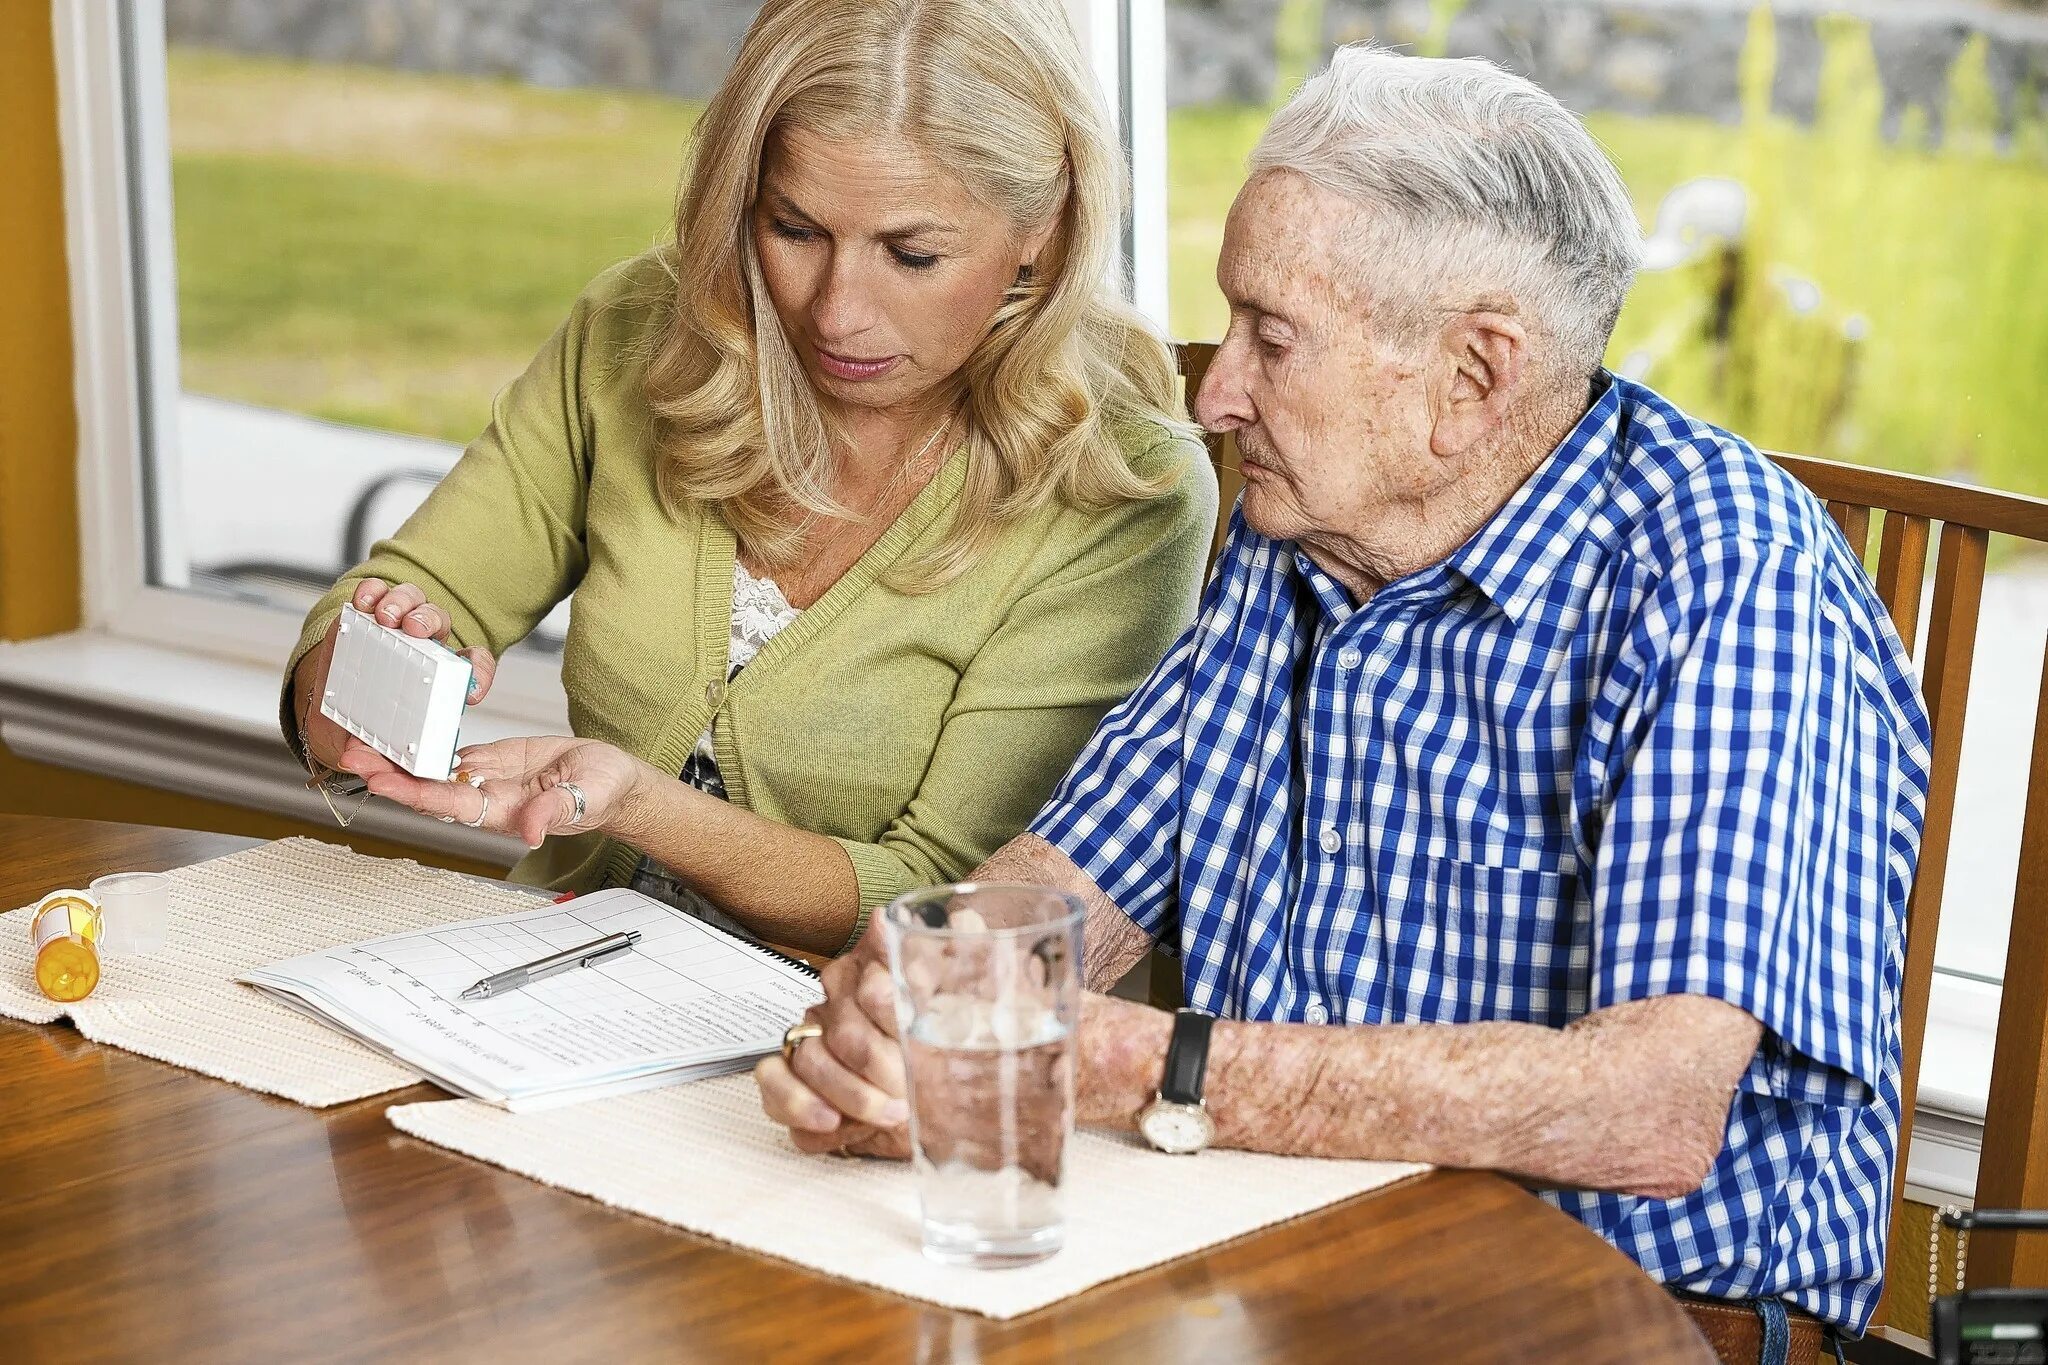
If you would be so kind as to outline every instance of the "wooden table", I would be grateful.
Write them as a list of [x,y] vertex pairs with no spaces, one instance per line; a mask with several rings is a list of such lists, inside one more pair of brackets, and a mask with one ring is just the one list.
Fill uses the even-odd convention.
[[[381,1118],[389,1103],[441,1097],[427,1085],[325,1110],[307,1109],[83,1040],[70,1027],[0,1023],[0,1357],[13,1361],[471,1359],[483,1362],[822,1359],[943,1363],[1091,1358],[1124,1361],[1712,1361],[1684,1314],[1635,1266],[1581,1226],[1502,1178],[1473,1173],[1436,1173],[1098,1289],[1007,1324],[907,1301],[694,1237],[400,1135]],[[115,868],[168,868],[246,847],[245,839],[138,827],[0,816],[0,908]]]

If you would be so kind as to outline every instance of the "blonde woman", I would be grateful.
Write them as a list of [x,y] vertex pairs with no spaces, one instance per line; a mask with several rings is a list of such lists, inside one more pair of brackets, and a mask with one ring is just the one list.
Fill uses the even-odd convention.
[[[858,939],[872,907],[911,887],[960,877],[1025,825],[1106,709],[1144,677],[1190,618],[1216,510],[1213,476],[1180,411],[1168,350],[1109,286],[1123,201],[1120,160],[1057,0],[768,0],[694,135],[671,247],[613,268],[590,287],[524,375],[497,399],[491,424],[415,516],[313,609],[288,669],[284,728],[316,773],[358,773],[373,792],[446,819],[518,833],[534,850],[514,875],[565,890],[631,884],[767,940],[832,953]],[[575,737],[511,740],[465,750],[456,783],[414,780],[321,718],[315,709],[342,601],[469,654],[487,691],[495,659],[567,595],[573,604],[562,669]]]

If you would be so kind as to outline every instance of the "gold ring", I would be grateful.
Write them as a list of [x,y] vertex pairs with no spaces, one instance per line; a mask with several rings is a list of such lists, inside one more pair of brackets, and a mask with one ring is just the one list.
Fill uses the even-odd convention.
[[486,779],[481,775],[471,771],[466,768],[461,768],[454,775],[454,779],[480,790]]
[[807,1020],[803,1020],[790,1027],[785,1033],[781,1047],[781,1053],[785,1062],[793,1067],[795,1052],[803,1041],[824,1036],[823,1025]]

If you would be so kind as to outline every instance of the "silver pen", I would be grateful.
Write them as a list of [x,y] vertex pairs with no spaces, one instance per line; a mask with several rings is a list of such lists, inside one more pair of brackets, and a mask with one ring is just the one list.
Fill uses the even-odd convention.
[[461,992],[460,999],[483,999],[520,989],[534,982],[566,970],[592,966],[630,950],[642,937],[641,931],[634,930],[616,933],[590,943],[567,949],[544,958],[487,976]]

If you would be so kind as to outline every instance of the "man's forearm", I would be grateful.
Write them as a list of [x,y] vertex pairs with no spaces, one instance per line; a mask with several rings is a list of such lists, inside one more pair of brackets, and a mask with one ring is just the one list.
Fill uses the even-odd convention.
[[[1288,1154],[1418,1161],[1507,1172],[1540,1183],[1671,1197],[1695,1187],[1719,1152],[1733,1088],[1755,1047],[1760,1028],[1747,1013],[1701,996],[1670,996],[1602,1010],[1562,1030],[1515,1023],[1354,1027],[1218,1022],[1213,1032],[1205,1090],[1219,1145]],[[1128,1127],[1157,1087],[1166,1041],[1165,1014],[1125,1007],[1095,1010],[1083,1048],[1083,1121]]]
[[1136,965],[1152,947],[1152,938],[1123,913],[1068,856],[1040,837],[1027,833],[1010,840],[971,874],[970,881],[1009,882],[1048,887],[1078,896],[1085,906],[1084,988],[1093,991],[1107,991]]

